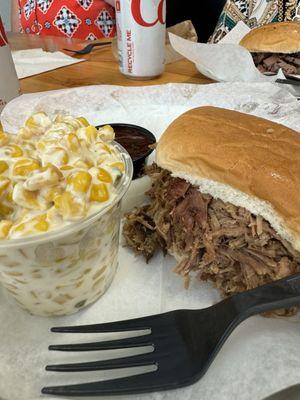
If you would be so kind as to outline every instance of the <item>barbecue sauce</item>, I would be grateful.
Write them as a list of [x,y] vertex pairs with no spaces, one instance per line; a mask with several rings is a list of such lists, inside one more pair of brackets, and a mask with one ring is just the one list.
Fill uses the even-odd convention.
[[123,126],[114,126],[115,136],[115,140],[120,144],[127,150],[131,157],[133,161],[134,161],[146,155],[150,150],[149,146],[155,142],[151,138],[147,136],[137,128],[133,127]]

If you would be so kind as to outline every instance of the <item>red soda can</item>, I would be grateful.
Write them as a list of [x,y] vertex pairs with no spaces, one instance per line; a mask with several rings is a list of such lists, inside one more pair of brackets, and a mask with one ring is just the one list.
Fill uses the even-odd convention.
[[162,74],[164,70],[166,19],[166,11],[165,0],[116,0],[116,17],[119,61],[120,71],[129,78],[140,80],[152,79]]

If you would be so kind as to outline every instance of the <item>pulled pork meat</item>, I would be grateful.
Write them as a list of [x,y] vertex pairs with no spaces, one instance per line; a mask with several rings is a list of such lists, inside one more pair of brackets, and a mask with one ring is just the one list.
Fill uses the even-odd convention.
[[[152,187],[147,193],[151,201],[148,205],[135,209],[127,215],[123,231],[127,244],[138,253],[143,254],[147,261],[160,249],[169,253],[180,255],[181,259],[176,267],[175,271],[184,277],[188,283],[191,272],[196,272],[200,279],[206,281],[212,281],[222,292],[226,296],[250,289],[295,273],[300,271],[300,253],[294,250],[290,244],[279,236],[269,224],[261,216],[255,216],[245,209],[201,193],[199,189],[182,179],[172,177],[168,171],[160,168],[154,164],[146,170],[152,181]],[[279,310],[276,314],[285,315],[292,315],[296,309],[289,310]]]
[[253,60],[256,66],[261,73],[268,72],[277,73],[280,68],[282,69],[285,74],[300,74],[300,53],[291,54],[275,53],[252,53]]

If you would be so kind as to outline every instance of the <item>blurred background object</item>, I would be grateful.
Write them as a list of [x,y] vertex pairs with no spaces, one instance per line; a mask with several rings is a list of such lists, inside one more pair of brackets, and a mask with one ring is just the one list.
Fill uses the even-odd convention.
[[184,3],[180,1],[167,0],[167,27],[172,26],[180,22],[187,20],[191,20],[197,32],[199,42],[207,42],[209,38],[212,34],[215,28],[226,1],[227,0],[208,0],[199,2],[190,0]]
[[[199,41],[202,42],[206,42],[213,32],[217,23],[219,17],[227,0],[217,0],[201,1],[201,4],[198,3],[191,0],[183,4],[181,1],[167,0],[167,27],[172,26],[183,21],[192,19],[192,22],[197,32]],[[10,0],[0,0],[0,14],[2,15],[3,21],[7,31],[11,30],[10,17]],[[113,3],[112,1],[108,1],[109,5]]]
[[10,31],[11,30],[10,17],[10,9],[11,5],[10,4],[10,0],[1,0],[0,3],[0,14],[2,17],[2,21],[4,25],[6,31]]
[[8,44],[8,40],[6,34],[2,21],[0,13],[0,69],[1,73],[0,86],[0,112],[5,106],[8,102],[19,95],[20,89],[19,82],[17,76],[16,71],[12,57],[11,50]]

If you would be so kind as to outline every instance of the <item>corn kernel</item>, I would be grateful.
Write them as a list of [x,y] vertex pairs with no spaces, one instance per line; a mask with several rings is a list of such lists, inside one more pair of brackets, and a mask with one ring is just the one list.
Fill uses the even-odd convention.
[[40,164],[37,160],[31,159],[22,159],[20,160],[19,160],[14,164],[12,172],[14,176],[18,176],[27,177],[32,172],[39,169],[40,168]]
[[88,144],[94,143],[96,141],[98,133],[97,129],[93,126],[86,126],[88,127],[83,127],[78,129],[76,132],[77,137],[81,140],[84,140]]
[[44,132],[46,129],[51,123],[51,121],[45,112],[37,112],[28,118],[25,123],[25,127],[26,127],[30,130],[31,130],[34,135],[38,135]]
[[74,167],[70,165],[66,164],[68,165],[64,165],[60,167],[60,170],[63,171],[69,171],[73,169],[74,169]]
[[57,166],[68,164],[69,158],[68,154],[64,148],[60,147],[54,147],[47,150],[46,151],[43,156],[43,162],[46,163],[51,163]]
[[10,214],[12,213],[13,209],[14,208],[4,205],[6,204],[0,203],[0,216],[5,217]]
[[49,163],[48,163],[41,169],[43,173],[44,172],[48,172],[50,175],[52,179],[50,179],[48,180],[52,182],[50,183],[56,183],[64,178],[64,177],[60,169],[53,164]]
[[109,141],[114,140],[115,136],[115,133],[113,127],[109,125],[104,125],[106,126],[101,127],[98,132],[99,135],[102,140]]
[[112,166],[110,167],[117,168],[120,172],[124,172],[125,170],[125,166],[123,162],[115,162],[109,165]]
[[12,203],[13,201],[12,192],[13,194],[12,190],[9,190],[5,196],[4,198],[7,202]]
[[95,127],[90,125],[91,126],[86,127],[86,136],[88,140],[89,144],[90,143],[94,142],[97,138],[98,131]]
[[67,219],[71,217],[75,218],[77,217],[81,217],[85,215],[86,209],[84,204],[78,202],[70,192],[65,191],[62,195],[59,195],[55,197],[54,201],[54,205],[55,207],[62,216],[63,218]]
[[28,118],[25,122],[25,127],[26,127],[31,130],[33,130],[38,127],[38,126],[34,118],[34,116],[32,116]]
[[0,222],[0,239],[5,239],[8,235],[11,228],[13,224],[12,221],[7,220],[3,220],[1,221]]
[[43,208],[43,205],[39,202],[38,198],[39,192],[37,191],[31,191],[27,190],[24,188],[22,183],[20,182],[15,185],[12,196],[15,203],[24,208],[33,209],[39,209]]
[[91,175],[88,172],[84,171],[78,171],[80,172],[75,172],[68,176],[67,181],[67,183],[73,187],[76,192],[80,192],[85,193],[87,192],[90,186],[92,179]]
[[90,125],[86,118],[82,117],[78,117],[76,118],[84,127],[88,127]]
[[112,178],[108,171],[107,171],[103,168],[99,167],[98,170],[99,171],[97,175],[98,179],[103,182],[107,183],[111,183],[112,182]]
[[68,146],[71,151],[75,153],[78,153],[80,149],[80,143],[78,138],[75,134],[71,133],[69,135],[68,133],[67,140]]
[[57,196],[62,194],[63,189],[61,187],[57,186],[57,187],[46,188],[44,192],[43,191],[43,196],[48,203],[50,202],[54,202],[54,201]]
[[73,129],[77,129],[83,125],[75,118],[71,116],[67,115],[58,114],[55,118],[54,121],[56,123],[65,123],[65,124]]
[[103,153],[97,156],[97,166],[99,166],[105,163],[110,156],[106,153]]
[[0,174],[4,172],[8,169],[8,165],[5,161],[1,160],[0,161]]
[[96,152],[97,151],[103,151],[108,153],[111,154],[111,150],[109,146],[105,143],[101,141],[100,142],[96,142],[94,147],[95,147]]
[[101,184],[94,184],[91,186],[90,197],[90,201],[103,202],[107,201],[109,198],[109,194],[107,188],[107,186],[103,183],[99,183]]
[[68,156],[67,152],[64,151],[64,153],[62,157],[62,163],[63,165],[67,164],[69,160],[69,156]]
[[26,127],[23,127],[19,129],[18,133],[18,137],[19,137],[26,140],[27,139],[31,139],[33,135],[33,133],[30,129]]
[[55,116],[54,122],[57,123],[65,122],[65,118],[67,117],[63,116],[65,115],[59,114]]
[[6,145],[9,141],[9,136],[7,134],[0,130],[0,146],[2,146]]
[[69,124],[61,122],[62,123],[53,123],[50,128],[46,130],[45,134],[45,138],[54,139],[56,139],[58,141],[63,140],[66,136],[66,135],[70,133],[74,133],[74,128]]
[[31,208],[35,209],[35,208],[39,209],[41,208],[39,203],[38,200],[38,191],[30,191],[24,190],[24,195],[25,203],[21,204],[26,208]]
[[9,179],[6,177],[0,175],[0,197],[3,193],[8,187],[10,183],[10,179]]
[[88,160],[84,161],[80,160],[78,160],[74,163],[74,167],[82,169],[91,169],[89,168],[93,167],[93,163]]
[[39,190],[47,186],[57,185],[60,181],[64,179],[63,173],[54,165],[49,163],[38,171],[35,171],[32,175],[28,177],[24,184],[24,187],[26,190],[33,191]]
[[47,221],[46,222],[47,215],[45,214],[37,216],[33,220],[33,226],[36,230],[40,231],[45,232],[49,229],[49,225]]
[[23,150],[18,146],[14,144],[12,144],[5,147],[5,152],[4,150],[5,155],[10,156],[10,157],[15,158],[23,156]]
[[65,193],[55,196],[54,201],[54,207],[59,210],[62,211],[63,206],[63,202],[67,200],[62,196],[67,192],[63,192]]
[[24,153],[24,149],[26,154],[33,155],[33,154],[36,150],[35,144],[34,143],[29,141],[30,140],[23,140],[21,144],[22,146],[23,151]]
[[14,231],[19,232],[25,230],[25,223],[19,223],[21,224],[17,224],[14,228]]
[[36,147],[38,151],[43,152],[51,147],[56,146],[58,143],[58,141],[54,139],[44,139],[37,142]]
[[36,147],[38,151],[42,152],[46,149],[46,145],[44,141],[39,141],[38,143],[37,141]]

